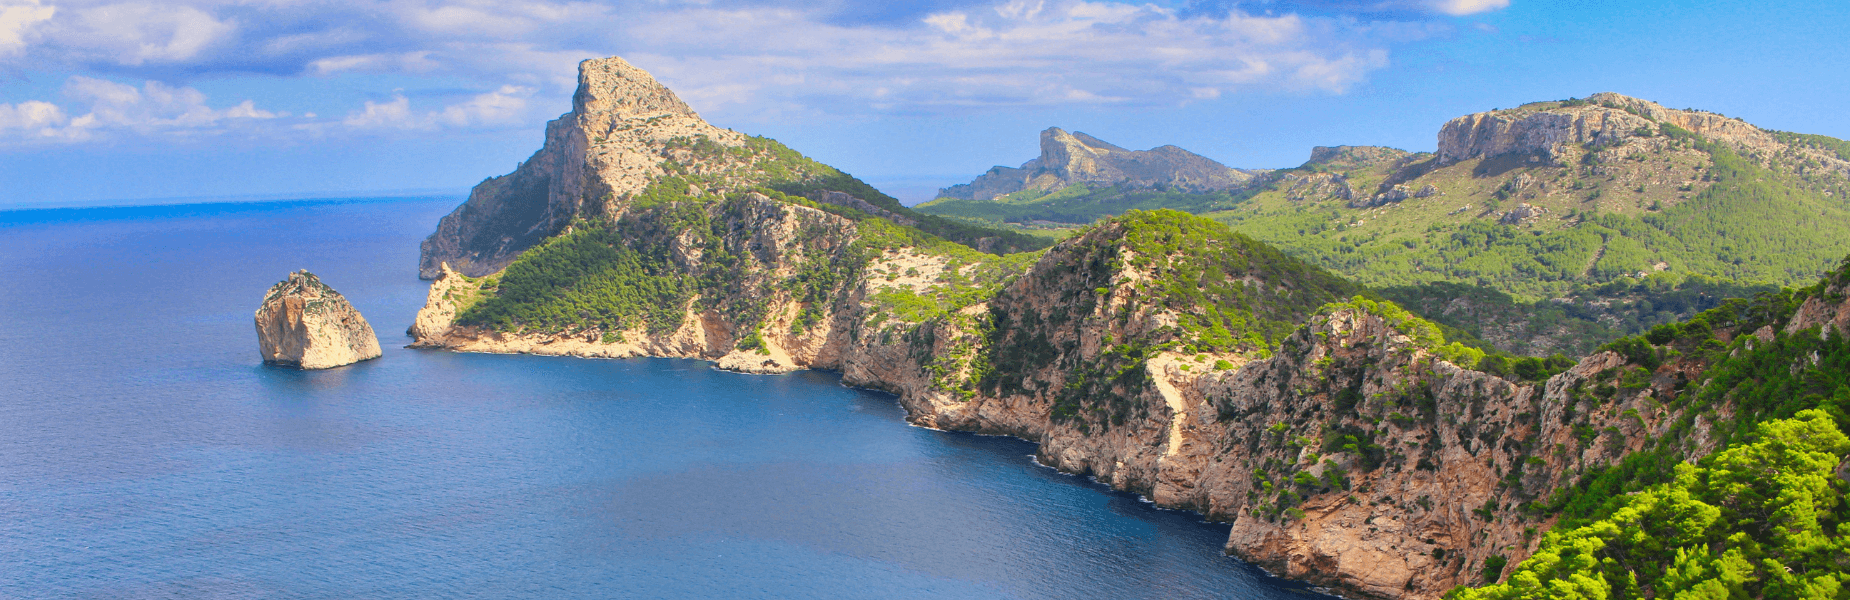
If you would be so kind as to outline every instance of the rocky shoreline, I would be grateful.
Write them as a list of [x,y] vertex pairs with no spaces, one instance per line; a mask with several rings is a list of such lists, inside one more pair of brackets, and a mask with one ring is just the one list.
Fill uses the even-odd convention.
[[[416,348],[605,358],[660,357],[710,360],[718,368],[756,374],[818,369],[840,372],[843,384],[893,393],[917,427],[1019,437],[1039,444],[1037,462],[1232,526],[1225,550],[1272,573],[1361,597],[1436,600],[1455,587],[1490,583],[1534,552],[1555,518],[1535,507],[1591,469],[1613,464],[1684,421],[1693,422],[1688,458],[1714,450],[1714,414],[1684,415],[1667,403],[1708,365],[1699,357],[1655,353],[1648,364],[1617,352],[1598,352],[1546,380],[1514,380],[1458,366],[1478,363],[1457,344],[1446,345],[1437,328],[1358,287],[1205,219],[1173,211],[1134,211],[1091,227],[1037,255],[987,255],[898,225],[829,190],[807,196],[768,188],[762,174],[816,166],[738,136],[717,134],[655,81],[617,58],[584,62],[573,111],[548,126],[546,146],[515,173],[483,183],[426,243],[419,274],[433,278],[426,305],[407,332]],[[1793,322],[1847,324],[1850,305],[1808,305]],[[504,231],[508,215],[541,214],[546,218]],[[502,298],[503,285],[517,279],[522,301]],[[1727,344],[1744,333],[1716,327],[1714,340]]]

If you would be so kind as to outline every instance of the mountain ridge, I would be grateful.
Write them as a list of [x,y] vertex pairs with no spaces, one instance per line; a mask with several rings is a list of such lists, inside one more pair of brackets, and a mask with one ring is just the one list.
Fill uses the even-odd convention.
[[940,190],[939,197],[969,200],[993,200],[998,197],[1025,191],[1052,192],[1078,184],[1135,188],[1162,188],[1198,192],[1221,191],[1241,187],[1252,180],[1256,171],[1229,168],[1215,161],[1172,145],[1165,145],[1142,151],[1128,150],[1081,132],[1067,132],[1057,127],[1051,127],[1040,134],[1040,155],[1015,168],[996,166],[969,183],[954,185]]
[[419,277],[429,280],[440,275],[443,263],[470,277],[492,274],[507,266],[522,252],[584,220],[614,220],[665,177],[679,177],[683,184],[717,193],[774,187],[796,195],[810,195],[851,205],[861,202],[917,222],[922,229],[990,251],[1007,252],[1044,247],[1046,242],[1012,232],[993,230],[920,214],[853,177],[805,157],[772,140],[749,136],[710,125],[653,76],[618,57],[582,61],[571,111],[548,123],[542,148],[507,175],[489,178],[472,189],[467,201],[444,219],[420,247]]
[[[466,351],[609,357],[665,356],[710,359],[720,368],[765,373],[807,368],[839,370],[846,384],[891,391],[916,425],[1014,436],[1040,442],[1036,458],[1046,465],[1231,525],[1226,550],[1278,573],[1368,597],[1429,600],[1461,586],[1493,584],[1545,543],[1535,535],[1561,521],[1594,518],[1628,492],[1662,483],[1659,466],[1705,457],[1737,443],[1751,425],[1817,407],[1850,406],[1850,382],[1834,369],[1850,358],[1850,264],[1813,286],[1725,302],[1692,319],[1608,344],[1580,360],[1514,360],[1466,345],[1368,288],[1219,221],[1172,210],[1132,211],[1090,225],[1042,251],[987,254],[884,215],[816,191],[832,179],[777,177],[772,171],[827,172],[761,142],[740,152],[710,141],[681,140],[664,149],[672,162],[635,194],[609,197],[609,214],[573,222],[488,275],[470,275],[442,264],[412,332],[416,346]],[[1335,174],[1365,190],[1392,176],[1374,157],[1393,157],[1395,173],[1434,157],[1352,148],[1322,154],[1374,169],[1303,169],[1293,174]],[[1468,175],[1484,161],[1473,157],[1429,172]],[[1447,198],[1413,195],[1373,211]]]

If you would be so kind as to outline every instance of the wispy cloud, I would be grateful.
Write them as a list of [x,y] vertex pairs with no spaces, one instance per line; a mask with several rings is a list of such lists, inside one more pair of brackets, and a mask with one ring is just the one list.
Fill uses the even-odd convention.
[[[631,54],[634,61],[677,85],[677,90],[705,108],[749,103],[765,110],[804,110],[949,111],[981,106],[1079,104],[1170,104],[1250,90],[1343,93],[1389,62],[1386,49],[1367,43],[1366,28],[1332,19],[1242,14],[1186,17],[1162,7],[1095,2],[1018,0],[977,10],[957,10],[928,15],[916,26],[889,29],[832,25],[791,9],[692,10],[640,20],[631,30],[642,50]],[[711,39],[737,40],[719,48],[702,43]]]
[[[333,3],[227,0],[63,0],[54,7],[37,0],[0,0],[0,69],[77,73],[70,81],[153,80],[136,90],[146,104],[161,94],[199,94],[181,84],[200,77],[279,76],[293,78],[387,77],[459,81],[476,90],[436,100],[379,89],[362,105],[313,108],[331,117],[272,118],[270,126],[315,135],[531,126],[565,108],[575,82],[575,64],[584,58],[619,54],[652,71],[708,115],[748,121],[776,114],[950,113],[1008,106],[1091,105],[1146,106],[1198,102],[1240,93],[1343,94],[1389,64],[1393,46],[1447,31],[1444,17],[1499,9],[1509,0],[1309,0],[1275,3],[1256,13],[1235,5],[1173,9],[1150,4],[1076,0],[932,0],[906,4],[781,0],[633,0],[606,3],[550,0],[385,0]],[[162,117],[110,121],[110,102],[72,82],[63,99],[17,98],[0,115],[0,134],[14,139],[96,139],[105,130],[121,135],[208,135],[241,118],[187,95],[196,107]]]
[[[407,97],[398,94],[389,102],[364,101],[364,106],[340,121],[341,125],[350,130],[361,131],[394,130],[412,130],[429,131],[447,127],[462,128],[475,126],[519,123],[526,111],[528,98],[536,91],[532,88],[508,85],[494,91],[478,95],[464,102],[450,105],[439,110],[423,111],[413,110]],[[326,133],[326,127],[316,126],[319,131]]]
[[13,142],[41,142],[62,143],[106,140],[127,135],[139,136],[168,135],[184,137],[217,134],[239,129],[250,122],[274,119],[286,115],[259,109],[249,100],[219,110],[208,106],[204,94],[190,87],[175,87],[151,80],[140,88],[105,80],[73,75],[65,84],[63,94],[77,110],[40,100],[0,105],[0,130]]

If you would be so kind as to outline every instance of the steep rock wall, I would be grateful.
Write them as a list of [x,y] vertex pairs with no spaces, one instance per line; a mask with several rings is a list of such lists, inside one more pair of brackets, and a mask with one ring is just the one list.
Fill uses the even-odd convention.
[[[877,321],[875,296],[893,288],[928,290],[942,284],[946,259],[906,249],[884,251],[832,293],[818,326],[794,333],[790,326],[802,304],[778,286],[742,285],[738,301],[771,307],[760,325],[764,350],[741,350],[742,324],[722,309],[690,307],[683,324],[669,333],[632,328],[613,343],[598,331],[525,335],[458,326],[417,343],[457,350],[593,356],[667,356],[715,359],[721,368],[765,372],[812,368],[839,370],[845,383],[895,392],[913,423],[934,428],[1012,435],[1039,442],[1042,463],[1148,497],[1161,506],[1194,510],[1233,525],[1227,550],[1283,575],[1371,597],[1434,599],[1456,585],[1476,584],[1487,557],[1522,561],[1552,522],[1523,511],[1592,466],[1610,464],[1663,432],[1675,416],[1662,405],[1698,368],[1675,360],[1647,373],[1613,352],[1599,353],[1539,386],[1458,368],[1402,330],[1394,318],[1352,305],[1312,317],[1268,356],[1266,352],[1195,352],[1158,342],[1131,361],[1121,354],[1127,340],[1183,340],[1176,314],[1146,285],[1153,276],[1110,242],[1090,238],[1113,235],[1110,224],[1057,246],[990,299],[917,323]],[[754,249],[751,270],[765,272],[765,282],[796,273],[809,252],[853,247],[855,223],[814,209],[753,197],[743,205],[720,210],[733,247]],[[427,314],[435,319],[452,310],[434,291]],[[1252,280],[1288,299],[1294,283]],[[456,285],[447,273],[432,289]],[[1837,320],[1840,308],[1813,310]]]
[[272,286],[253,317],[264,363],[314,370],[342,366],[379,357],[382,351],[374,331],[364,318],[343,296],[306,270],[301,270]]
[[437,231],[421,244],[420,276],[429,280],[438,276],[444,262],[465,275],[482,276],[502,269],[524,250],[561,231],[576,218],[609,215],[621,199],[642,191],[653,179],[666,173],[662,165],[673,158],[668,148],[672,141],[701,138],[733,148],[745,144],[745,136],[709,125],[668,89],[647,73],[616,57],[584,61],[580,66],[579,84],[572,110],[547,125],[543,147],[508,175],[491,178],[475,186],[466,202],[440,221]]
[[[1656,135],[1660,123],[1674,125],[1710,140],[1722,141],[1764,165],[1775,154],[1785,153],[1815,162],[1825,170],[1841,172],[1850,177],[1850,162],[1828,151],[1790,146],[1779,141],[1774,135],[1744,121],[1704,111],[1668,109],[1656,103],[1604,91],[1571,106],[1565,103],[1542,103],[1511,109],[1476,113],[1452,119],[1443,126],[1438,136],[1438,164],[1447,165],[1469,159],[1514,154],[1544,156],[1559,161],[1577,145],[1610,146]],[[1661,143],[1650,150],[1662,151]]]

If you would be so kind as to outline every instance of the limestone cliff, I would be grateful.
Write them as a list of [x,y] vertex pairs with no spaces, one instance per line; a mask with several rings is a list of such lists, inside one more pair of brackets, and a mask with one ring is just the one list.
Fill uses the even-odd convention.
[[1797,154],[1797,160],[1819,162],[1824,169],[1850,175],[1850,160],[1822,149],[1784,144],[1772,133],[1740,120],[1705,111],[1668,109],[1657,103],[1604,91],[1578,101],[1535,103],[1514,109],[1483,112],[1456,118],[1444,124],[1439,134],[1437,155],[1441,164],[1512,154],[1532,155],[1563,162],[1580,157],[1577,146],[1616,146],[1631,141],[1647,141],[1660,135],[1666,124],[1705,138],[1730,144],[1747,155],[1765,157],[1784,152]]
[[1832,138],[1761,129],[1739,119],[1698,110],[1677,110],[1620,94],[1598,93],[1586,98],[1536,102],[1454,118],[1436,129],[1436,153],[1408,153],[1363,147],[1317,148],[1301,167],[1273,172],[1232,208],[1211,213],[1239,230],[1392,296],[1411,308],[1512,353],[1584,355],[1603,342],[1712,309],[1727,298],[1753,295],[1752,282],[1802,287],[1850,250],[1850,144]]
[[[1552,521],[1526,509],[1592,466],[1609,464],[1663,431],[1675,415],[1660,402],[1688,379],[1685,366],[1666,364],[1644,385],[1607,393],[1618,373],[1637,368],[1615,353],[1599,353],[1544,384],[1511,381],[1452,365],[1415,318],[1363,301],[1318,313],[1310,309],[1357,289],[1249,241],[1223,235],[1192,241],[1149,223],[1114,221],[1061,244],[1024,268],[971,262],[942,248],[870,245],[864,229],[887,227],[768,197],[748,197],[712,204],[716,240],[680,239],[643,222],[619,224],[629,244],[662,248],[662,266],[697,275],[707,259],[731,255],[749,275],[722,298],[690,297],[665,324],[546,332],[454,324],[435,337],[422,334],[479,285],[451,271],[438,280],[414,333],[422,345],[473,351],[599,356],[671,356],[713,359],[724,368],[758,373],[815,367],[842,371],[845,383],[893,391],[916,424],[938,428],[1013,435],[1040,442],[1041,462],[1235,525],[1227,549],[1276,572],[1376,598],[1435,598],[1455,585],[1479,583],[1480,568],[1491,555],[1521,561]],[[814,296],[788,284],[824,256],[853,264]],[[945,302],[920,311],[912,303],[969,290],[960,278],[1006,282],[974,303]],[[1174,237],[1170,255],[1138,251],[1149,238]],[[1169,212],[1189,228],[1214,228],[1213,223]],[[1221,282],[1175,286],[1178,274]],[[1238,335],[1224,328],[1237,322],[1255,325]],[[1225,250],[1202,258],[1201,247]]]
[[[908,215],[828,193],[798,195],[740,185],[692,185],[677,172],[658,176],[633,194],[609,196],[600,218],[576,222],[494,272],[453,271],[439,264],[426,306],[409,332],[419,347],[603,357],[664,356],[712,359],[721,368],[762,373],[807,368],[840,370],[844,383],[894,392],[914,423],[935,428],[1013,435],[1040,442],[1040,462],[1233,525],[1227,550],[1276,572],[1367,597],[1436,599],[1453,586],[1482,583],[1493,557],[1522,561],[1556,517],[1545,502],[1582,484],[1581,478],[1676,432],[1673,459],[1701,457],[1717,445],[1730,407],[1672,403],[1714,362],[1788,327],[1817,327],[1850,319],[1841,284],[1801,304],[1793,325],[1717,315],[1698,329],[1710,338],[1639,340],[1593,355],[1545,381],[1508,379],[1463,367],[1483,355],[1443,339],[1437,328],[1359,287],[1209,220],[1174,211],[1135,211],[1098,223],[1038,254],[988,255],[905,226]],[[1383,148],[1319,152],[1329,175],[1427,159]],[[719,153],[687,156],[676,168],[738,173]],[[1085,149],[1067,152],[1106,157],[1123,149],[1073,135]],[[1305,183],[1329,191],[1346,177]],[[1401,181],[1412,203],[1425,189]]]
[[361,314],[341,295],[306,270],[293,273],[269,289],[254,317],[262,359],[266,363],[305,369],[323,369],[341,366],[379,357],[382,352],[374,331]]
[[580,66],[579,83],[571,111],[546,125],[544,146],[511,174],[489,179],[474,187],[467,201],[444,219],[421,247],[420,277],[435,278],[444,262],[466,275],[481,276],[502,269],[522,251],[555,234],[576,218],[609,214],[616,199],[638,194],[655,178],[668,173],[663,164],[674,160],[669,147],[680,141],[700,139],[725,147],[745,146],[745,135],[711,126],[649,74],[616,57],[586,61]]
[[943,188],[938,196],[971,200],[987,200],[1024,190],[1051,192],[1077,184],[1139,188],[1160,187],[1182,191],[1200,192],[1236,189],[1252,182],[1257,172],[1231,168],[1173,145],[1166,145],[1144,151],[1128,150],[1079,132],[1067,132],[1055,126],[1042,132],[1040,137],[1041,155],[1016,168],[997,166],[969,183]]

